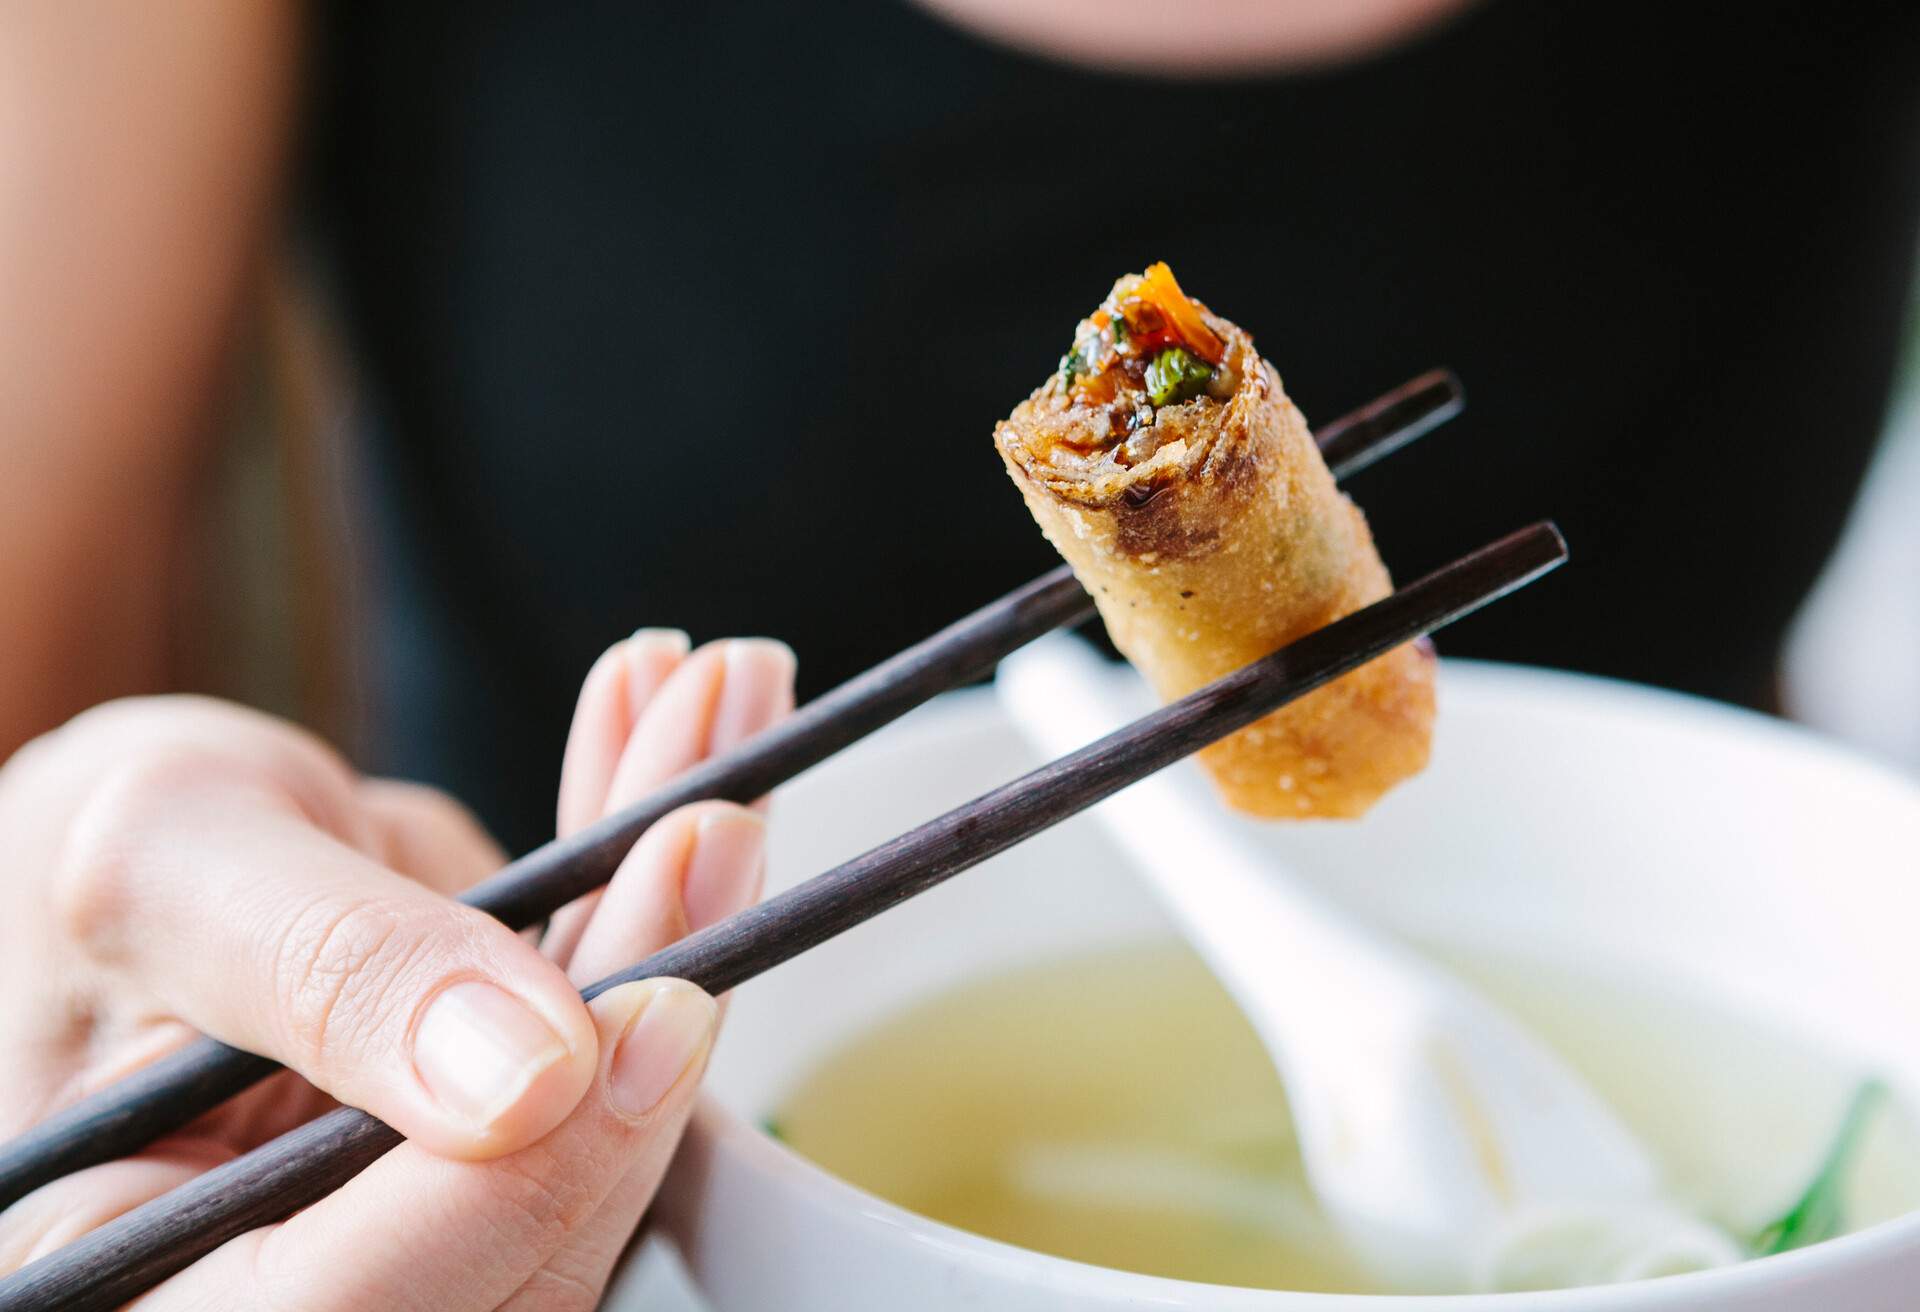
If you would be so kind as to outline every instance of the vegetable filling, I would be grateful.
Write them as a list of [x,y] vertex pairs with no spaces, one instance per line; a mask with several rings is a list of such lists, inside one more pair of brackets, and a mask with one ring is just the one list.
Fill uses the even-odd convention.
[[1166,263],[1151,265],[1144,274],[1121,279],[1099,309],[1079,325],[1072,348],[1062,359],[1057,377],[1057,395],[1065,405],[1106,412],[1107,423],[1077,428],[1061,441],[1086,455],[1105,450],[1119,465],[1130,466],[1154,451],[1150,431],[1159,408],[1208,398],[1219,402],[1231,397],[1239,382],[1239,372],[1229,355],[1228,342],[1208,324],[1204,309],[1183,292]]

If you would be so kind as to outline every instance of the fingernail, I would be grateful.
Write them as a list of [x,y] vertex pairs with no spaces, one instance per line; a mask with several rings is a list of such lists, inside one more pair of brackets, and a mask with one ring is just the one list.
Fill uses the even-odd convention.
[[660,686],[691,650],[690,636],[682,630],[666,628],[641,628],[632,635],[625,646],[628,678],[628,730],[632,729]]
[[759,895],[764,869],[765,822],[755,812],[719,806],[700,815],[682,889],[683,905],[690,929],[699,930],[751,905]]
[[714,752],[726,750],[765,727],[790,704],[792,682],[797,663],[794,653],[786,644],[768,638],[729,640],[724,650],[724,681],[714,716],[709,749]]
[[711,1043],[717,1015],[716,1003],[705,992],[682,980],[654,981],[654,992],[620,1038],[610,1066],[608,1096],[617,1113],[636,1119],[650,1112],[697,1061],[703,1059]]
[[475,1129],[487,1129],[518,1101],[537,1077],[568,1054],[565,1043],[521,1001],[492,983],[469,981],[451,985],[436,996],[416,1027],[413,1062],[422,1084],[453,1118]]
[[684,630],[661,627],[642,627],[634,632],[629,639],[630,643],[637,645],[658,646],[676,651],[683,656],[691,651],[690,637]]

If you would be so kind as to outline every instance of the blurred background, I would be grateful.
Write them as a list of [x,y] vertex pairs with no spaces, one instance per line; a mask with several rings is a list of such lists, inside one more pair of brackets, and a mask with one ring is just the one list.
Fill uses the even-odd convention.
[[[274,353],[259,345],[221,441],[217,507],[210,529],[217,544],[208,552],[206,643],[195,652],[201,686],[327,728],[345,742],[366,737],[368,653],[356,647],[352,616],[364,614],[376,564],[351,503],[353,449],[350,393],[311,324],[284,302],[275,308]],[[1782,658],[1782,713],[1920,776],[1920,327],[1917,303],[1885,428],[1836,550],[1794,619]]]
[[1920,771],[1920,360],[1911,287],[1920,199],[1920,12],[1912,5],[1207,1],[1170,15],[1157,3],[865,0],[819,10],[766,3],[338,6],[211,0],[186,8],[34,0],[0,18],[0,415],[4,749],[102,697],[175,687],[215,691],[310,723],[369,768],[436,780],[468,799],[518,849],[542,838],[572,691],[597,650],[642,623],[791,640],[810,695],[1051,563],[988,445],[993,423],[1042,379],[1115,275],[1167,258],[1191,292],[1250,329],[1312,421],[1329,418],[1437,363],[1465,378],[1467,415],[1354,483],[1390,565],[1404,579],[1530,518],[1559,517],[1576,551],[1563,577],[1450,633],[1446,652],[1596,670],[1792,715]]

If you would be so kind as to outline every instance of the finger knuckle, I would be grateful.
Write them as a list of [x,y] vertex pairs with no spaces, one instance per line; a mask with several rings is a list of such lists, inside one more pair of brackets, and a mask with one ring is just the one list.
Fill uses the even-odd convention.
[[483,852],[490,862],[504,862],[504,853],[473,812],[456,799],[439,789],[408,781],[373,778],[360,783],[360,797],[371,813],[382,819],[383,858],[404,868],[422,847]]
[[317,1066],[324,1067],[330,1053],[366,1051],[386,1031],[394,999],[412,996],[406,982],[422,968],[427,944],[402,907],[377,898],[344,902],[319,901],[293,914],[278,941],[270,975],[281,991],[278,1011],[289,1040]]
[[476,816],[468,807],[442,790],[424,785],[405,783],[397,786],[405,790],[404,795],[408,803],[427,822],[441,832],[455,833],[491,844],[491,839]]
[[64,737],[83,737],[98,734],[110,735],[117,738],[130,731],[143,732],[149,729],[155,720],[165,720],[180,699],[160,694],[115,698],[100,702],[77,713],[58,732]]
[[151,747],[132,751],[103,771],[73,814],[51,876],[50,896],[55,923],[70,941],[101,954],[109,954],[135,895],[144,856],[155,849],[180,783],[194,766],[181,752]]

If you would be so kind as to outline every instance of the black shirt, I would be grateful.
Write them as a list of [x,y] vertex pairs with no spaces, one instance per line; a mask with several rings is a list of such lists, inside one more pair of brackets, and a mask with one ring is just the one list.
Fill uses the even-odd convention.
[[[1911,270],[1920,182],[1920,5],[1491,2],[1388,55],[1330,71],[1201,83],[1082,71],[979,41],[900,1],[526,4],[417,0],[405,5],[341,5],[325,16],[314,119],[311,213],[362,368],[386,508],[376,765],[434,779],[470,799],[515,847],[550,833],[553,778],[577,682],[599,649],[641,623],[786,637],[800,653],[803,693],[816,692],[1053,563],[989,445],[992,425],[1043,377],[1115,275],[1166,258],[1189,290],[1251,331],[1311,420],[1327,418],[1435,363],[1456,368],[1470,390],[1467,416],[1353,482],[1388,562],[1405,579],[1526,520],[1554,515],[1573,542],[1572,567],[1445,635],[1443,651],[1589,669],[1748,702],[1764,698],[1781,633],[1834,541],[1883,416]],[[880,459],[891,468],[886,495],[858,474]]]

